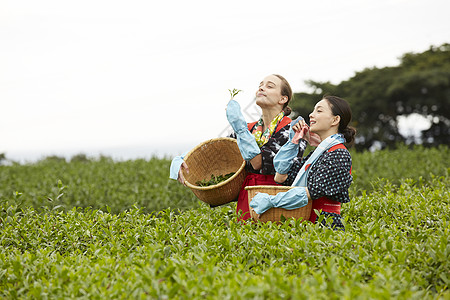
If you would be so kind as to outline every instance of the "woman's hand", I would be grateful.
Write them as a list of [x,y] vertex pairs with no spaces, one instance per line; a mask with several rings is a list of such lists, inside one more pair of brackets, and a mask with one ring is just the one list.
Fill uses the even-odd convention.
[[182,173],[183,173],[182,170],[185,169],[187,174],[188,172],[189,174],[189,169],[186,163],[187,162],[183,162],[178,173],[178,181],[185,186],[186,186],[185,179]]
[[[292,141],[294,143],[298,143],[298,140],[301,138],[309,142],[310,138],[309,126],[307,124],[304,119],[302,119],[291,128],[297,133],[296,134]],[[303,132],[303,134],[301,134],[299,133]],[[298,135],[298,134],[300,134],[300,138]]]
[[[296,124],[292,127],[296,134],[302,131],[303,131],[303,136],[302,138],[307,141],[310,145],[315,147],[319,145],[321,141],[320,137],[316,134],[311,132],[309,126],[303,119]],[[293,142],[297,140],[297,135],[293,140]]]
[[292,127],[295,132],[297,132],[301,131],[304,126],[308,126],[304,119],[300,120],[299,119],[298,123],[297,123]]
[[312,133],[311,131],[310,135],[309,142],[311,146],[316,147],[321,143],[321,139],[320,136],[315,133]]

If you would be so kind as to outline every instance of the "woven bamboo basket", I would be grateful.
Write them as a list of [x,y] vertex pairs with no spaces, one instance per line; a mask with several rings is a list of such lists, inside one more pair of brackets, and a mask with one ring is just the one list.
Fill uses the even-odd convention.
[[[307,205],[303,207],[291,210],[280,208],[273,207],[268,210],[260,215],[256,213],[250,205],[249,206],[250,214],[252,219],[256,221],[267,222],[269,221],[274,222],[278,222],[282,221],[282,216],[286,219],[291,218],[298,219],[302,218],[302,221],[309,220],[312,208],[312,202],[313,201],[309,200]],[[244,188],[248,191],[248,200],[250,204],[252,198],[259,192],[264,193],[271,195],[275,195],[280,192],[286,192],[293,187],[287,186],[262,186],[248,186]]]
[[[191,189],[198,199],[213,206],[225,204],[237,199],[239,193],[245,178],[247,174],[245,170],[245,162],[242,157],[235,139],[226,137],[222,137],[205,141],[194,148],[186,155],[184,159],[189,169],[189,174],[182,168],[182,173],[185,179],[186,185]],[[211,179],[211,175],[217,176],[229,174],[233,172],[236,174],[226,180],[215,185],[203,187],[194,184],[198,181]]]

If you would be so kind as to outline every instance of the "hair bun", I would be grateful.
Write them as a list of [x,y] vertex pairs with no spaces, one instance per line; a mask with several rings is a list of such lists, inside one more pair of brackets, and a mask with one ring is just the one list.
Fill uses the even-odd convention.
[[356,133],[356,129],[354,127],[348,126],[342,131],[342,135],[343,134],[347,144],[350,146],[352,146],[353,145]]
[[286,116],[290,115],[292,111],[290,107],[288,106],[284,107],[283,109],[285,116]]

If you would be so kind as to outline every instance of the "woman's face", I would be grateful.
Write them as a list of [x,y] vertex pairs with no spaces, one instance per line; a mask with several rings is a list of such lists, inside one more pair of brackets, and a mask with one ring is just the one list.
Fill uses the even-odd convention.
[[331,127],[335,127],[339,125],[340,117],[333,115],[330,105],[328,101],[323,99],[317,103],[314,108],[313,112],[309,114],[310,122],[310,130],[313,132],[318,134],[327,132],[333,128]]
[[288,100],[288,96],[282,96],[281,91],[282,81],[278,77],[273,75],[269,75],[263,79],[260,84],[258,89],[256,93],[256,104],[262,108],[268,108],[284,104]]

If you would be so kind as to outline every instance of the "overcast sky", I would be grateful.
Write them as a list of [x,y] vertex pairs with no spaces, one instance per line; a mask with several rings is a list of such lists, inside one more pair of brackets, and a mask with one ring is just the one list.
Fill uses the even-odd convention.
[[[30,160],[53,154],[67,156],[82,152],[92,156],[101,153],[119,158],[148,157],[154,154],[171,156],[221,134],[227,126],[224,109],[229,97],[228,89],[237,88],[244,90],[236,99],[245,107],[251,104],[259,82],[267,75],[277,73],[287,78],[295,92],[305,90],[304,81],[309,79],[339,83],[365,68],[397,65],[401,55],[407,52],[423,52],[431,46],[450,42],[450,0],[394,0],[258,1],[231,0],[223,1],[182,1],[40,0],[1,0],[0,5],[0,152],[13,159]],[[256,116],[247,113],[248,121]]]

